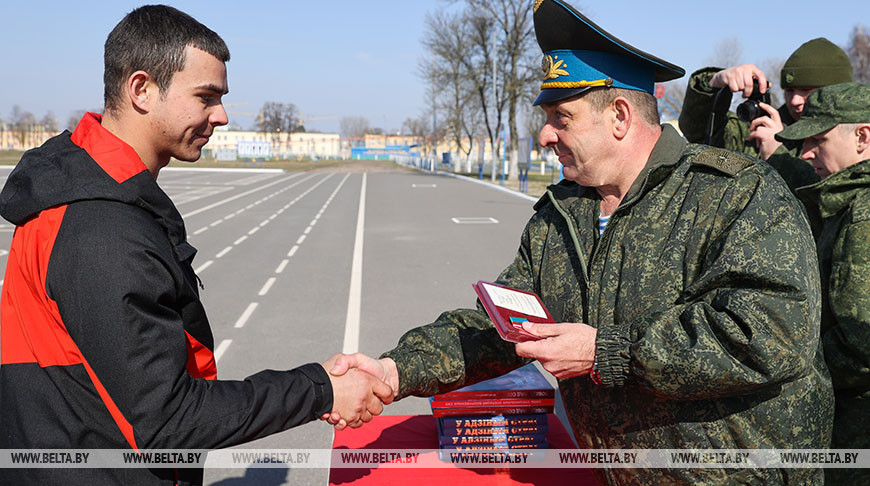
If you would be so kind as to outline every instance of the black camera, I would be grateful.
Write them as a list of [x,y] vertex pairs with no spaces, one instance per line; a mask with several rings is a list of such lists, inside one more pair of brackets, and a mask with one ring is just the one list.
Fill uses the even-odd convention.
[[753,79],[753,91],[747,100],[737,106],[736,113],[739,119],[746,122],[749,122],[761,116],[767,116],[767,112],[762,109],[759,105],[760,101],[770,105],[771,101],[770,97],[769,82],[768,85],[768,90],[762,95],[759,90],[759,84],[757,79]]

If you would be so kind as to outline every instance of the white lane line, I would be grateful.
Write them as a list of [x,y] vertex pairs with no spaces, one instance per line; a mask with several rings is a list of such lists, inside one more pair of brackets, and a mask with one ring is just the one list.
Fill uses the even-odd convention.
[[233,341],[229,339],[224,339],[217,347],[214,353],[214,358],[216,363],[220,359],[231,343]]
[[193,234],[196,235],[200,234],[208,230],[210,228],[206,227],[204,227],[195,231]]
[[274,272],[278,274],[282,273],[285,268],[289,262],[289,260],[285,259],[284,258]]
[[313,227],[309,226],[304,230],[303,234],[307,235],[308,234],[309,234],[312,228]]
[[363,173],[360,195],[357,224],[355,237],[349,295],[348,298],[347,313],[343,346],[343,353],[352,354],[358,352],[360,324],[361,302],[362,264],[365,216],[365,206],[367,174]]
[[247,234],[250,235],[252,235],[257,232],[260,228],[259,227],[255,227],[250,230],[249,230]]
[[236,216],[236,214],[234,213],[228,215],[223,218],[224,221],[228,220]]
[[220,258],[227,254],[228,252],[232,250],[233,246],[229,246],[227,247],[216,255],[217,258]]
[[276,279],[275,277],[270,277],[272,278],[269,278],[261,289],[258,294],[260,296],[265,296],[271,288],[274,283],[275,283]]
[[295,254],[299,247],[297,246],[299,245],[294,245],[288,253],[287,255],[288,257],[292,257]]
[[247,235],[243,235],[243,236],[234,241],[234,245],[238,245],[247,239],[248,237]]
[[295,174],[286,178],[282,178],[278,180],[253,189],[222,200],[212,204],[182,215],[182,218],[185,219],[200,213],[214,208],[239,198],[246,196],[250,194],[297,177],[302,174],[297,175]]
[[260,223],[259,224],[260,227],[263,227],[270,223],[270,220],[265,220]]
[[250,204],[246,206],[245,209],[250,209],[254,207],[254,204]]
[[199,274],[200,273],[213,264],[213,260],[208,260],[201,265],[197,268],[195,269],[195,273]]
[[214,227],[222,223],[224,221],[222,220],[219,220],[215,221],[208,226],[213,227]]
[[253,313],[258,305],[256,302],[250,304],[236,322],[234,326],[236,328],[242,328]]
[[275,220],[273,219],[277,218],[278,214],[280,214],[280,212],[277,213],[272,215],[267,219],[271,220]]
[[296,242],[297,245],[301,244],[306,239],[306,235],[302,234]]

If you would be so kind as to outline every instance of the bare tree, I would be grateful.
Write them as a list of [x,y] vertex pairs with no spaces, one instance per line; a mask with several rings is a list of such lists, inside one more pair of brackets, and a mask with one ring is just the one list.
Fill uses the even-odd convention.
[[779,58],[768,58],[758,65],[765,74],[770,84],[771,105],[778,108],[784,101],[783,91],[780,84],[781,72],[786,60]]
[[270,132],[295,132],[301,127],[299,113],[296,106],[291,103],[266,102],[261,109],[257,126],[258,130],[265,133]]
[[742,44],[737,37],[731,37],[721,40],[715,47],[712,55],[708,60],[709,65],[724,68],[735,66],[741,63],[743,52]]
[[409,135],[423,138],[426,134],[426,121],[422,116],[417,118],[408,118],[403,122],[401,130],[403,135]]
[[41,125],[44,131],[51,133],[57,132],[59,123],[52,111],[48,111],[39,122],[39,125]]
[[528,85],[537,79],[534,59],[538,59],[532,18],[533,0],[466,0],[467,6],[473,10],[486,13],[494,22],[499,35],[499,58],[501,62],[498,71],[507,106],[508,126],[510,134],[510,159],[509,180],[515,180],[518,174],[517,162],[518,122],[519,105]]
[[368,119],[362,116],[343,116],[339,122],[341,134],[345,137],[354,138],[359,138],[364,136],[370,129],[370,124]]
[[682,108],[682,103],[685,97],[686,82],[683,80],[678,79],[670,81],[661,84],[661,87],[657,86],[656,89],[661,91],[662,96],[658,98],[659,110],[663,121],[678,119]]
[[863,25],[859,24],[853,28],[846,51],[852,63],[854,74],[854,81],[864,83],[870,82],[870,34]]
[[467,71],[468,67],[463,58],[466,54],[470,33],[466,27],[461,14],[451,14],[444,11],[440,11],[427,16],[423,44],[431,54],[431,61],[420,64],[421,77],[428,78],[433,107],[441,120],[442,131],[449,137],[467,160],[472,149],[474,132],[473,119],[476,112],[472,103],[475,94],[473,84]]
[[31,113],[26,111],[22,111],[18,105],[14,105],[12,109],[12,115],[11,119],[12,127],[12,132],[22,146],[26,146],[30,140],[30,134],[36,129],[37,121],[35,116]]

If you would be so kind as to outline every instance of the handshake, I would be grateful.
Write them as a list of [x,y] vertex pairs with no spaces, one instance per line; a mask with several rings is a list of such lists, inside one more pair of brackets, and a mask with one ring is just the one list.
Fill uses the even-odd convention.
[[335,426],[336,430],[341,430],[348,426],[356,428],[361,426],[383,411],[383,405],[392,403],[398,392],[399,381],[397,368],[395,362],[390,357],[378,360],[359,353],[350,355],[337,354],[322,364],[329,375],[333,391],[333,407],[330,413],[326,413],[320,418]]

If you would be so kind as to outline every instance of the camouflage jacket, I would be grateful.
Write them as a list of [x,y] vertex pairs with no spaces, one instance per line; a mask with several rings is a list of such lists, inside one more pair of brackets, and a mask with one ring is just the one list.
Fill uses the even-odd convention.
[[[713,129],[710,145],[748,154],[754,157],[759,157],[759,151],[755,144],[747,140],[750,133],[750,124],[739,119],[736,113],[729,111],[733,94],[726,90],[716,101],[716,95],[719,89],[711,87],[709,83],[720,68],[704,68],[691,75],[679,119],[679,126],[687,140],[693,143],[701,143],[705,141],[710,113],[715,110],[713,121]],[[809,164],[800,158],[802,143],[789,140],[781,146],[766,161],[774,167],[793,192],[798,188],[818,182],[819,178]],[[784,104],[778,110],[783,126],[789,126],[795,122]]]
[[830,371],[836,398],[836,410],[833,445],[838,448],[870,448],[870,338],[870,160],[854,165],[833,174],[818,184],[801,189],[799,193],[804,201],[815,206],[821,219],[817,242],[822,288],[822,314],[821,337],[826,361]]
[[[587,375],[559,381],[559,387],[577,442],[584,448],[827,448],[833,411],[831,384],[818,349],[819,285],[813,241],[799,205],[768,165],[725,150],[688,144],[667,125],[648,162],[599,238],[597,227],[600,199],[596,191],[566,182],[550,187],[524,231],[516,258],[501,274],[496,282],[539,294],[557,321],[584,322],[599,329],[596,344],[603,385],[594,385]],[[495,376],[528,362],[516,356],[512,343],[503,342],[481,309],[445,312],[434,323],[407,332],[394,350],[384,353],[396,361],[400,375],[399,396],[431,395]],[[812,483],[821,479],[819,470],[595,469],[609,483],[659,484],[663,481],[719,484],[724,481]]]

